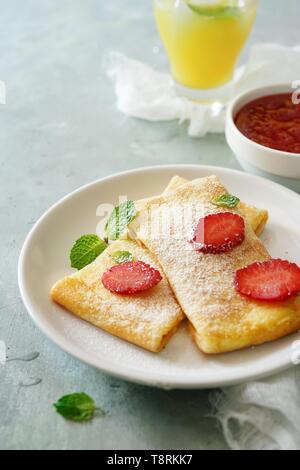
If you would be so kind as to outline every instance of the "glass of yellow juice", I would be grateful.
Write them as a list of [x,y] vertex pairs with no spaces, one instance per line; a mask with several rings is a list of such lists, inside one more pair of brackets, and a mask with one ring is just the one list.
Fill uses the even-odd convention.
[[244,45],[252,29],[255,19],[259,0],[154,0],[154,11],[159,32],[167,53],[171,67],[173,77],[180,93],[193,99],[213,99],[225,96],[232,82],[237,61]]

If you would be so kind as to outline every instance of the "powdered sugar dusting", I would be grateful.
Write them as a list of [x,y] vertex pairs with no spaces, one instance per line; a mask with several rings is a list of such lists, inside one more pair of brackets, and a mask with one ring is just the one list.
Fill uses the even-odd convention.
[[110,255],[117,250],[130,251],[136,259],[144,262],[155,268],[163,274],[160,266],[146,249],[141,247],[135,242],[122,240],[110,245],[96,261],[77,273],[57,283],[53,290],[53,298],[60,304],[87,321],[116,335],[152,350],[158,350],[165,336],[180,323],[184,316],[171,290],[167,280],[164,276],[158,285],[142,293],[125,296],[111,293],[101,282],[102,275],[115,264]]
[[[139,235],[141,239],[145,244],[158,258],[183,309],[188,317],[196,327],[203,328],[204,324],[209,324],[209,328],[216,331],[222,327],[220,320],[230,316],[231,321],[238,321],[241,314],[250,308],[250,302],[237,294],[234,288],[234,274],[237,269],[253,262],[268,259],[269,255],[261,243],[247,223],[244,242],[230,252],[216,255],[198,253],[190,242],[191,233],[201,217],[211,214],[227,211],[235,212],[237,211],[217,207],[210,202],[218,195],[223,194],[226,190],[215,176],[185,184],[174,196],[161,197],[155,203],[148,206],[147,220],[141,224]],[[156,237],[148,230],[152,219],[158,220],[165,218],[165,214],[168,210],[172,213],[169,237]],[[187,227],[183,221],[182,212],[184,205],[193,205],[192,219]]]

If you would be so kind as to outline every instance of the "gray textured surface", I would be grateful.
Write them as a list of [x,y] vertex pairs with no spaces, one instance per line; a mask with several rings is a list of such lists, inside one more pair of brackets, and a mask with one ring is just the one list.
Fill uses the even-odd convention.
[[[0,367],[0,448],[70,449],[143,448],[224,448],[226,444],[214,420],[206,416],[210,410],[207,391],[166,392],[138,386],[113,379],[78,362],[56,348],[33,325],[20,301],[16,275],[17,258],[23,241],[30,227],[52,203],[78,186],[111,173],[134,167],[165,163],[206,163],[232,167],[237,166],[222,136],[209,136],[202,140],[188,139],[184,125],[180,127],[175,123],[155,124],[125,118],[115,110],[112,88],[101,70],[102,55],[113,49],[162,67],[165,56],[153,52],[159,44],[152,18],[151,2],[147,0],[0,0],[0,78],[7,84],[7,105],[0,105],[1,128],[0,133],[0,235],[1,239],[0,276],[0,340],[5,341],[11,358],[35,351],[40,351],[40,357],[31,362],[12,361]],[[299,0],[262,0],[262,5],[251,41],[271,41],[294,45],[298,42]],[[68,424],[53,412],[51,405],[60,395],[79,390],[89,392],[107,413],[106,417],[84,426]],[[31,379],[43,379],[37,386],[24,387]]]

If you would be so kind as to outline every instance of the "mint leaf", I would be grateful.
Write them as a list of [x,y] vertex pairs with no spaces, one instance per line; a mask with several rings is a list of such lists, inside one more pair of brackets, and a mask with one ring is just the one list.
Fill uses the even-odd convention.
[[92,262],[107,248],[107,244],[96,235],[94,234],[87,234],[89,235],[84,235],[79,239],[75,243],[71,250],[70,256],[71,266],[79,270],[88,265]]
[[117,251],[113,253],[112,252],[111,257],[117,264],[121,264],[127,262],[134,261],[134,257],[130,252],[126,251]]
[[117,240],[120,236],[125,230],[132,220],[137,216],[137,212],[133,201],[126,201],[118,205],[120,206],[115,207],[106,224],[105,229],[107,237],[111,240]]
[[73,394],[64,396],[61,398],[53,405],[58,413],[66,419],[71,420],[77,422],[86,422],[92,419],[94,415],[96,408],[94,401],[91,397],[84,393],[75,393]]
[[219,196],[217,197],[212,201],[214,205],[220,206],[221,207],[234,208],[239,204],[240,200],[240,199],[233,195],[226,193]]

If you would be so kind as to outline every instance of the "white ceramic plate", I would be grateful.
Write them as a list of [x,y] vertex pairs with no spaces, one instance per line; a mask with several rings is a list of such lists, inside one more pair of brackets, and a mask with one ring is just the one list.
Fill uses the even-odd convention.
[[124,195],[133,200],[160,193],[173,175],[178,174],[189,179],[214,174],[218,175],[229,190],[247,202],[269,210],[271,218],[262,237],[273,257],[282,257],[300,263],[300,197],[291,191],[267,180],[241,172],[215,167],[188,165],[172,165],[134,170],[108,177],[83,187],[58,202],[35,225],[26,240],[19,259],[19,284],[24,304],[35,323],[51,340],[64,350],[82,361],[103,371],[127,380],[165,388],[206,388],[243,382],[273,373],[291,365],[294,341],[300,338],[298,333],[266,345],[219,356],[205,356],[195,346],[184,325],[160,354],[153,354],[112,336],[76,318],[51,302],[49,298],[49,290],[55,281],[71,272],[68,256],[73,242],[84,233],[94,233],[100,221],[102,205],[97,215],[96,211],[100,204],[107,203],[117,204],[119,195]]

